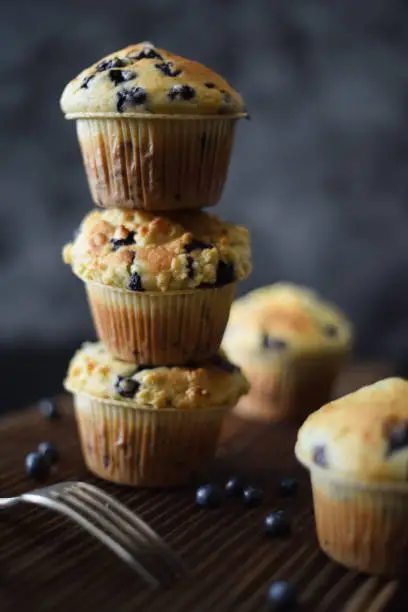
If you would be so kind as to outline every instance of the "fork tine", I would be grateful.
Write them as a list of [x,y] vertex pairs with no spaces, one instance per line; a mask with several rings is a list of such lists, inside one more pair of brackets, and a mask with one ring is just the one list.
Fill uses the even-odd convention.
[[172,583],[178,576],[178,569],[172,561],[161,554],[161,549],[153,544],[140,533],[133,529],[129,529],[129,525],[118,514],[86,492],[75,487],[69,491],[69,503],[73,503],[78,507],[90,514],[94,520],[98,520],[105,528],[114,532],[116,538],[120,538],[128,550],[133,551],[135,548],[138,553],[143,546],[143,559],[145,562],[150,560],[154,567],[157,576],[158,572],[163,583]]
[[83,491],[88,491],[102,503],[106,505],[111,513],[113,508],[117,514],[120,515],[125,524],[128,531],[132,531],[128,527],[132,527],[143,534],[151,543],[161,548],[162,551],[174,566],[176,563],[178,570],[182,573],[187,573],[188,571],[182,560],[158,534],[146,523],[141,518],[131,511],[124,505],[103,491],[94,486],[87,483],[79,482],[75,486]]
[[118,541],[105,532],[77,510],[68,505],[65,498],[62,498],[60,494],[49,496],[36,495],[31,499],[27,493],[24,497],[26,501],[41,505],[65,515],[66,516],[82,527],[111,550],[128,565],[133,569],[154,588],[160,587],[160,582],[150,571],[146,570],[140,562]]

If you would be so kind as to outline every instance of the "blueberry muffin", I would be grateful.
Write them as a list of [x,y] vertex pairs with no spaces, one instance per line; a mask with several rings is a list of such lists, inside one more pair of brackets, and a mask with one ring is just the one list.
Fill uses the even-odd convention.
[[220,430],[224,416],[242,394],[248,391],[248,383],[239,370],[219,354],[195,368],[137,366],[115,360],[100,343],[86,343],[74,356],[69,367],[64,387],[73,394],[84,459],[89,469],[102,478],[122,484],[142,486],[173,486],[187,483],[193,474],[204,474],[213,459]]
[[247,276],[251,270],[251,259],[248,233],[245,228],[222,222],[217,218],[200,211],[174,212],[162,217],[142,211],[128,211],[121,209],[99,210],[92,212],[85,217],[73,242],[65,246],[63,254],[64,260],[85,283],[94,322],[99,336],[114,356],[129,362],[154,365],[177,365],[194,362],[200,362],[218,351],[227,321],[237,282]]
[[237,119],[247,116],[241,97],[223,78],[199,63],[176,56],[149,43],[140,43],[110,54],[82,72],[66,86],[61,98],[61,107],[67,119],[76,119],[78,137],[94,203],[104,207],[140,208],[155,211],[199,208],[216,204],[220,198],[227,175]]
[[308,417],[299,431],[295,452],[299,460],[310,470],[314,498],[317,533],[321,547],[332,558],[350,568],[365,572],[392,576],[407,572],[408,540],[407,520],[408,510],[408,382],[398,378],[389,378],[363,388],[328,404]]
[[344,315],[334,306],[322,300],[314,291],[288,283],[279,283],[250,292],[233,304],[223,342],[223,347],[229,358],[243,369],[251,384],[250,394],[238,403],[236,410],[241,416],[258,419],[275,420],[287,419],[300,421],[311,411],[316,409],[329,399],[333,383],[351,347],[351,327]]

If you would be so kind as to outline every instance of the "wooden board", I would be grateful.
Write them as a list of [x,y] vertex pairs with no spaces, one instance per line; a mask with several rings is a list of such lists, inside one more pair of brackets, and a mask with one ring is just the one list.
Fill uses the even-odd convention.
[[[82,479],[101,486],[136,511],[179,552],[191,570],[189,579],[166,591],[151,592],[137,576],[89,536],[67,520],[47,510],[24,506],[0,513],[0,611],[5,612],[18,610],[43,611],[71,611],[128,612],[132,611],[171,612],[252,612],[266,610],[265,598],[269,583],[275,579],[289,579],[296,583],[300,592],[300,610],[307,612],[388,612],[408,610],[408,590],[397,582],[359,575],[341,568],[319,551],[316,541],[308,475],[297,465],[293,455],[293,445],[296,433],[292,427],[245,423],[232,417],[227,420],[214,469],[214,477],[221,481],[231,474],[240,474],[250,482],[263,484],[266,495],[265,503],[257,509],[245,510],[239,502],[228,502],[220,510],[204,511],[194,507],[194,489],[169,492],[135,490],[104,483],[88,474],[81,459],[72,409],[68,398],[62,398],[63,417],[57,422],[46,421],[35,408],[0,420],[1,495],[10,496],[33,488],[24,473],[24,455],[44,440],[56,442],[61,454],[61,463],[52,480]],[[271,540],[263,535],[263,517],[276,507],[287,508],[293,519],[293,536],[283,540]],[[340,393],[381,377],[389,372],[378,366],[365,366],[352,369],[344,378]],[[298,476],[301,484],[299,495],[294,499],[280,500],[277,493],[279,480],[285,475]]]

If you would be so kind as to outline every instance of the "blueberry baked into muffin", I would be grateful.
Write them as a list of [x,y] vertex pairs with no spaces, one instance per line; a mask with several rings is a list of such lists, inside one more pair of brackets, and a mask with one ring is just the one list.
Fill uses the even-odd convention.
[[222,345],[230,360],[242,367],[251,384],[250,393],[241,399],[236,408],[236,412],[247,418],[271,420],[303,420],[305,416],[329,400],[332,387],[340,369],[350,352],[352,336],[350,323],[335,306],[324,301],[312,290],[287,283],[278,283],[252,291],[233,304]]
[[84,458],[89,469],[102,478],[122,484],[145,486],[173,486],[187,483],[192,475],[205,473],[214,456],[221,425],[225,414],[248,389],[248,383],[238,368],[234,366],[220,353],[196,367],[164,367],[140,366],[115,360],[101,343],[86,343],[75,354],[69,366],[65,386],[73,395]]
[[408,513],[408,382],[399,378],[389,378],[363,388],[328,404],[309,416],[299,431],[295,452],[298,458],[310,471],[313,491],[317,532],[321,547],[329,556],[348,567],[365,572],[391,576],[407,573],[408,533],[406,525]]
[[147,212],[116,209],[98,210],[87,214],[73,241],[64,247],[63,260],[72,266],[73,272],[84,281],[94,321],[99,337],[115,357],[140,364],[171,365],[200,362],[218,351],[226,325],[237,282],[245,278],[251,272],[251,257],[248,232],[245,228],[221,221],[216,217],[200,211],[179,211],[160,216]]
[[156,211],[199,208],[216,204],[220,198],[227,175],[237,119],[247,116],[241,96],[221,77],[205,66],[155,47],[150,43],[140,43],[110,54],[83,71],[66,86],[61,97],[61,107],[67,118],[77,120],[77,132],[89,184],[94,202],[103,207],[141,208]]

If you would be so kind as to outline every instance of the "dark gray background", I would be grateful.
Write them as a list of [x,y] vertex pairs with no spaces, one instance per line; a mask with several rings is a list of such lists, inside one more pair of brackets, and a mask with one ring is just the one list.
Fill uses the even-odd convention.
[[240,291],[280,279],[309,284],[343,307],[355,323],[358,335],[357,352],[363,356],[408,362],[408,208],[407,201],[408,181],[408,3],[400,0],[191,0],[183,2],[168,0],[75,1],[38,0],[1,4],[0,121],[1,129],[0,208],[0,331],[2,347],[9,347],[4,363],[15,365],[3,377],[12,391],[24,386],[14,380],[23,362],[30,371],[29,388],[41,378],[41,390],[57,387],[72,346],[94,335],[81,284],[61,262],[60,250],[91,205],[73,122],[65,122],[58,106],[62,86],[82,69],[109,52],[143,40],[201,61],[221,73],[243,94],[253,121],[240,123],[227,187],[221,205],[213,210],[225,218],[247,225],[251,231],[255,271]]

